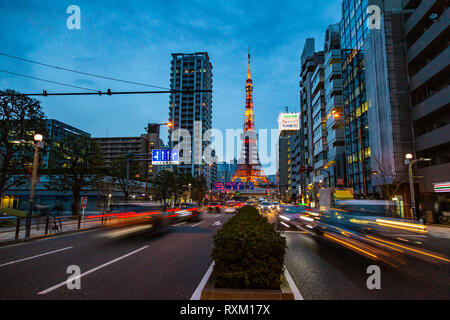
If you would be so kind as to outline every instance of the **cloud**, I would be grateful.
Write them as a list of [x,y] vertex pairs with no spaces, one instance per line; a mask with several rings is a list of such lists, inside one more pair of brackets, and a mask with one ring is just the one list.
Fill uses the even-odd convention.
[[[96,1],[78,0],[77,5],[81,8],[82,30],[68,30],[65,25],[67,17],[66,9],[69,4],[63,1],[18,1],[2,0],[0,4],[0,36],[5,53],[86,72],[166,87],[170,85],[170,67],[171,53],[208,51],[213,65],[213,126],[222,130],[229,128],[242,128],[245,97],[245,85],[247,62],[247,50],[250,45],[252,56],[252,75],[254,84],[255,115],[257,128],[275,128],[278,114],[287,105],[292,110],[299,108],[298,88],[301,50],[307,37],[316,36],[316,49],[322,50],[325,27],[340,20],[340,0],[320,1],[220,1],[186,0],[168,1],[164,0],[144,1]],[[168,95],[132,95],[134,96],[50,98],[41,100],[48,116],[68,123],[89,132],[94,136],[104,136],[108,130],[110,136],[136,136],[142,134],[147,120],[162,122],[167,120],[169,100]],[[16,72],[26,72],[30,75],[101,90],[141,90],[149,88],[89,77],[23,63],[0,57],[0,68]],[[25,92],[48,90],[59,91],[72,91],[67,88],[35,81],[2,75],[0,82],[1,88],[12,87]]]

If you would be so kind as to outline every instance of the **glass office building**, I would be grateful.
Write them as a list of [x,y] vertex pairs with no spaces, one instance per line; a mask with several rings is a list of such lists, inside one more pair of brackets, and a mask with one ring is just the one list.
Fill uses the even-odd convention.
[[368,16],[367,12],[368,0],[343,0],[342,7],[342,19],[340,25],[342,69],[343,93],[344,115],[342,115],[345,119],[345,146],[346,156],[347,178],[346,184],[348,188],[353,188],[355,195],[363,196],[373,193],[371,182],[369,135],[365,78],[364,46],[364,42],[368,35],[368,29],[366,21]]

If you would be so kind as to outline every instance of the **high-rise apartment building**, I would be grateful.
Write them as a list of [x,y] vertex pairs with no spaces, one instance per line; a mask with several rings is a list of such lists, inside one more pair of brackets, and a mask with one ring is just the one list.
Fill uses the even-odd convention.
[[414,150],[410,150],[416,159],[428,158],[432,161],[422,161],[416,164],[418,168],[417,175],[424,178],[417,179],[417,191],[421,193],[416,198],[420,204],[419,208],[423,217],[432,222],[438,222],[436,212],[450,210],[450,193],[447,189],[438,187],[450,183],[450,113],[449,64],[450,58],[449,37],[450,9],[448,1],[432,0],[404,0],[402,10],[406,60],[408,71],[410,98],[414,140]]
[[294,178],[291,184],[292,191],[302,195],[302,201],[306,203],[313,201],[317,204],[317,194],[319,189],[325,187],[344,187],[345,172],[344,125],[344,118],[342,92],[342,74],[339,24],[332,24],[326,29],[324,51],[315,52],[314,39],[307,39],[302,56],[302,66],[300,86],[301,127],[298,138],[291,141],[294,159],[299,158],[299,166],[297,170],[295,160],[291,169]]
[[[182,147],[180,151],[180,156],[181,162],[178,168],[184,171],[190,172],[193,176],[205,175],[209,187],[212,183],[211,170],[214,155],[205,153],[205,150],[210,143],[210,138],[203,139],[206,131],[212,128],[212,92],[196,92],[193,90],[212,90],[212,65],[208,53],[204,52],[198,52],[196,53],[176,53],[172,54],[170,85],[171,90],[180,91],[184,91],[172,93],[170,97],[169,120],[174,125],[169,130],[169,146],[173,148],[178,145]],[[181,141],[180,136],[185,140]],[[172,138],[172,133],[176,134]]]
[[[163,147],[163,143],[160,139],[160,124],[148,124],[148,133],[133,137],[98,137],[93,139],[98,143],[105,167],[110,167],[114,160],[121,157],[126,157],[130,154],[140,155],[130,157],[131,161],[136,161],[139,171],[131,174],[137,175],[141,178],[151,181],[157,177],[159,166],[153,166],[151,163],[151,156],[145,156],[145,154],[151,154],[153,149],[158,149]],[[148,157],[149,161],[140,161]]]
[[302,153],[301,146],[301,128],[298,130],[294,131],[292,135],[289,137],[290,149],[290,164],[289,168],[290,178],[290,188],[291,200],[295,202],[296,199],[301,200],[300,197],[302,190],[300,176],[301,170],[301,157]]
[[[313,109],[313,77],[319,65],[323,65],[324,59],[324,52],[315,52],[315,40],[312,38],[307,38],[305,44],[301,58],[300,85],[300,132],[299,147],[301,151],[300,158],[300,181],[299,185],[301,190],[301,194],[302,202],[309,204],[312,202],[317,203],[317,194],[314,180],[316,172],[314,169],[314,162],[315,158],[314,151],[314,143],[313,139],[314,133],[313,124],[314,126]],[[316,124],[322,122],[322,111],[323,101],[320,101],[320,104],[317,104],[315,115],[319,114],[319,119],[316,119]],[[318,75],[317,82],[324,81]],[[318,96],[316,91],[314,97]],[[319,93],[319,97],[314,102],[321,97]]]
[[296,135],[299,136],[299,113],[288,113],[288,110],[286,106],[286,113],[280,113],[278,118],[279,134],[277,145],[277,164],[276,184],[279,195],[284,198],[293,197],[296,189],[295,184],[297,180],[296,169],[294,166],[300,159],[295,152],[299,150],[295,146],[293,137]]
[[[300,104],[301,110],[301,155],[300,180],[307,198],[314,199],[318,187],[352,187],[355,197],[376,198],[397,201],[397,214],[406,218],[413,218],[405,155],[411,153],[416,162],[414,176],[420,176],[414,181],[417,205],[424,219],[437,221],[435,212],[449,210],[450,196],[445,187],[450,182],[450,131],[448,77],[450,52],[448,46],[449,9],[442,0],[342,0],[342,19],[339,25],[330,25],[326,32],[323,61],[320,52],[314,52],[314,39],[307,39],[302,57]],[[325,109],[320,105],[324,98]]]
[[312,74],[311,88],[312,120],[312,138],[313,148],[312,152],[313,156],[313,167],[314,171],[313,178],[313,184],[323,186],[324,174],[323,172],[324,166],[327,162],[327,137],[326,124],[325,105],[324,82],[324,65],[322,63],[317,64]]
[[332,24],[326,29],[324,51],[325,55],[324,62],[324,84],[325,106],[325,113],[324,128],[326,140],[326,154],[322,172],[323,184],[324,187],[343,187],[345,179],[344,115],[342,93],[342,74],[339,24]]
[[289,166],[290,162],[290,141],[289,136],[280,135],[278,139],[277,146],[277,188],[279,193],[283,198],[288,196],[290,192],[290,170]]

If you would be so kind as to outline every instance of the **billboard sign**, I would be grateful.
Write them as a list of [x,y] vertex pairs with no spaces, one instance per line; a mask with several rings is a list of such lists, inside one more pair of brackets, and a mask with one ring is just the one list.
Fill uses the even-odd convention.
[[299,130],[300,128],[299,113],[280,113],[278,119],[279,128],[279,132],[284,131],[286,131]]
[[171,149],[167,150],[161,149],[156,149],[152,150],[152,165],[178,165],[179,163],[179,151],[176,149]]

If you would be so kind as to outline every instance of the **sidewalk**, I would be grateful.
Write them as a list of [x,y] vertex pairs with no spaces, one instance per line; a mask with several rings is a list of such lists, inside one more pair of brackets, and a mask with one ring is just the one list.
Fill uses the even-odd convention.
[[[15,241],[16,231],[16,227],[8,227],[6,228],[0,228],[0,244],[2,243]],[[39,227],[37,230],[37,224],[33,223],[31,227],[31,238],[36,238],[45,236],[46,223],[45,219],[42,219],[39,225]],[[78,220],[72,220],[68,220],[62,221],[62,232],[58,232],[52,235],[57,235],[63,233],[77,231],[78,229]],[[80,229],[78,230],[89,229],[102,226],[102,223],[101,219],[86,219],[81,221]],[[25,221],[26,220],[22,219],[21,224],[19,235],[19,241],[24,239],[25,235]],[[51,236],[50,232],[46,236]],[[103,225],[107,225],[104,221]],[[110,222],[107,224],[111,224]]]
[[449,226],[435,225],[426,225],[427,229],[429,235],[434,237],[441,238],[450,239],[450,228]]

